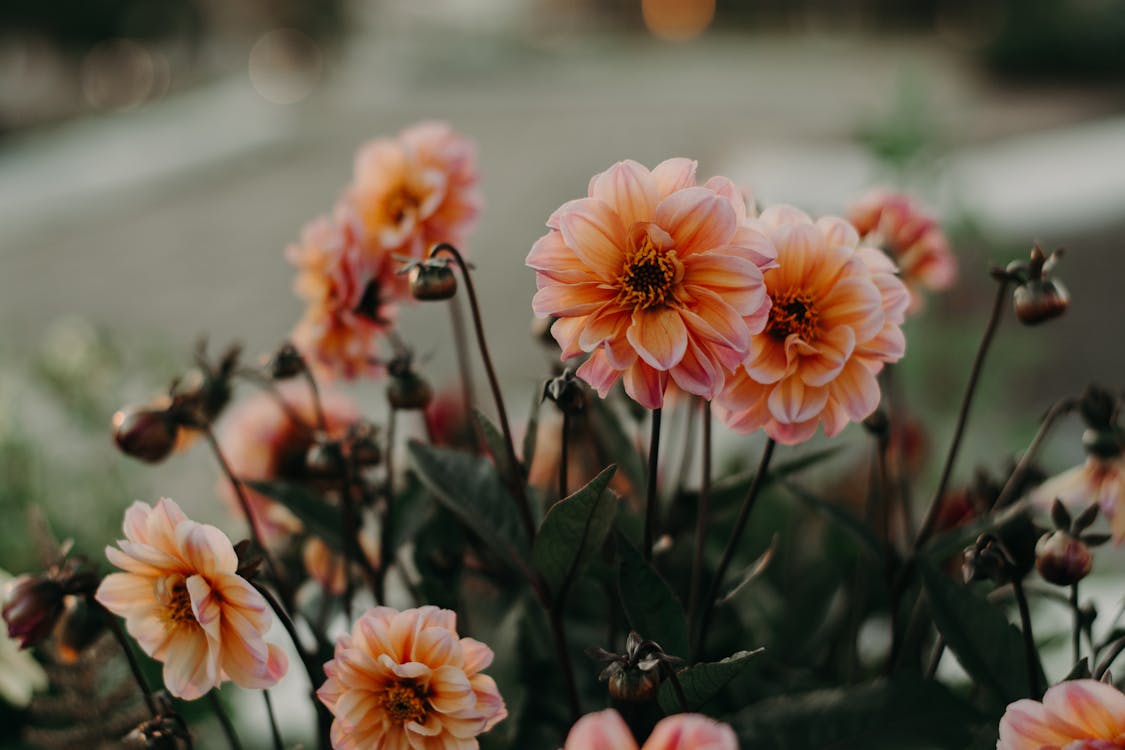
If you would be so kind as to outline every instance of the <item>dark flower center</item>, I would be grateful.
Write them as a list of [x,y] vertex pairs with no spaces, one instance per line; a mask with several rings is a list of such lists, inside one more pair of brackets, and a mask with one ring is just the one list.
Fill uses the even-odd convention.
[[677,266],[675,251],[662,252],[655,247],[649,238],[645,236],[640,247],[627,257],[622,273],[618,278],[619,288],[617,302],[623,306],[645,309],[666,303],[676,280]]
[[795,290],[774,295],[768,322],[766,328],[766,333],[782,342],[791,334],[797,334],[803,341],[810,342],[816,339],[819,333],[818,314],[814,307],[811,295],[801,290]]
[[382,706],[392,721],[400,724],[412,721],[421,724],[425,722],[426,712],[424,699],[425,691],[420,685],[409,683],[395,683],[384,690],[381,700]]

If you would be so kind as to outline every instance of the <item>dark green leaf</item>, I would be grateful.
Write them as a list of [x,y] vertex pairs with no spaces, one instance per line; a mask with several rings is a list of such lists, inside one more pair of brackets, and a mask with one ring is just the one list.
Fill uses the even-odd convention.
[[542,396],[538,393],[533,393],[533,398],[522,445],[522,460],[525,472],[529,472],[534,459],[537,447],[537,437]]
[[686,657],[689,648],[686,618],[682,606],[660,574],[645,561],[637,550],[623,537],[619,535],[617,545],[619,562],[618,581],[622,603],[630,626],[645,638],[657,642],[668,653],[675,656]]
[[514,499],[504,486],[494,466],[486,459],[456,450],[431,446],[412,440],[408,445],[408,451],[420,480],[434,495],[436,499],[479,537],[526,575],[531,573],[527,563],[528,555],[528,541],[521,527]]
[[309,532],[319,537],[332,549],[338,552],[344,549],[342,531],[342,516],[339,508],[328,503],[319,495],[303,485],[280,481],[244,481],[245,485],[279,503],[293,513],[304,525]]
[[772,559],[778,543],[779,535],[774,534],[769,547],[752,563],[748,566],[738,580],[725,591],[716,601],[716,606],[724,605],[734,598],[741,590],[765,571]]
[[488,449],[492,456],[500,476],[510,478],[515,477],[509,465],[506,443],[500,430],[483,412],[474,407],[472,411],[474,419],[479,427]]
[[841,528],[849,533],[862,544],[872,555],[881,556],[881,545],[869,527],[839,504],[828,501],[788,481],[783,481],[782,485],[792,494],[812,509],[824,515]]
[[964,669],[976,682],[991,691],[1006,705],[1018,699],[1028,697],[1027,665],[1024,656],[1022,635],[1001,610],[968,587],[954,582],[931,563],[923,559],[918,562],[923,584],[935,624]]
[[618,466],[632,487],[638,491],[645,487],[647,471],[644,459],[635,447],[634,442],[622,426],[620,420],[608,402],[602,399],[591,397],[587,413],[591,423],[592,431],[608,455],[608,461]]
[[687,711],[697,711],[713,698],[730,682],[744,672],[754,656],[762,652],[763,647],[752,651],[741,651],[717,662],[699,663],[679,671],[677,677],[682,688],[687,705],[686,709],[682,708],[671,679],[667,679],[662,683],[658,698],[662,710],[669,714]]
[[412,540],[433,513],[434,506],[429,493],[412,473],[408,478],[405,489],[395,492],[397,496],[391,508],[390,528],[391,534],[390,546],[392,553],[406,543]]
[[[839,446],[832,446],[784,461],[777,461],[773,463],[768,473],[762,489],[766,488],[777,481],[798,473],[806,469],[820,464],[834,456],[840,450]],[[754,471],[747,471],[726,477],[716,482],[712,488],[711,501],[714,508],[737,508],[747,493],[754,477]]]
[[1092,677],[1089,661],[1089,657],[1082,657],[1063,680],[1067,681],[1083,679],[1088,679]]
[[600,550],[613,526],[619,504],[617,496],[606,489],[616,470],[616,466],[611,466],[604,470],[581,489],[554,504],[545,517],[534,542],[532,553],[532,564],[542,576],[555,602],[562,601],[572,581],[579,576],[591,557]]

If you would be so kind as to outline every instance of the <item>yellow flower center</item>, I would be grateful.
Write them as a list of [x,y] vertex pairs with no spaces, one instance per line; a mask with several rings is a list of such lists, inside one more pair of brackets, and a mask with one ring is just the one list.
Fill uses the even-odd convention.
[[818,314],[813,304],[813,296],[802,290],[792,290],[773,295],[773,303],[766,328],[766,333],[778,340],[784,341],[789,335],[795,333],[806,342],[814,341],[819,335]]
[[421,724],[425,722],[426,714],[424,699],[425,691],[420,685],[408,683],[394,683],[383,692],[381,699],[382,707],[392,721],[400,724],[412,721]]
[[164,607],[164,615],[169,622],[178,625],[193,624],[199,624],[193,612],[190,596],[186,586],[186,579],[181,575],[171,575],[158,579],[156,585],[156,593],[157,599]]
[[662,252],[655,247],[647,236],[642,239],[640,247],[626,257],[622,273],[617,279],[619,286],[617,301],[622,306],[643,309],[665,304],[677,280],[679,264],[674,250]]
[[403,183],[399,189],[394,191],[388,196],[385,206],[387,215],[391,218],[392,222],[397,225],[402,223],[408,215],[416,215],[424,198],[411,190],[409,185]]

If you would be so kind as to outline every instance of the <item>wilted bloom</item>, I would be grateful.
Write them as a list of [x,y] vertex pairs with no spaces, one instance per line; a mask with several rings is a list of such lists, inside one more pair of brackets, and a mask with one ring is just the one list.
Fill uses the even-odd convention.
[[[680,714],[667,717],[660,721],[640,750],[738,750],[737,737],[731,727],[704,716],[696,714]],[[564,750],[638,750],[638,746],[624,721],[614,709],[584,715],[571,729],[567,737]]]
[[403,130],[396,138],[379,138],[365,145],[356,156],[353,182],[344,199],[360,217],[367,239],[367,252],[377,255],[390,251],[420,259],[433,244],[445,242],[461,245],[473,227],[482,202],[476,187],[478,181],[475,146],[444,122],[427,121]]
[[1105,457],[1090,454],[1084,463],[1047,480],[1029,494],[1031,504],[1043,511],[1047,511],[1057,498],[1069,511],[1080,512],[1095,502],[1110,522],[1114,543],[1121,544],[1125,539],[1125,509],[1122,505],[1125,500],[1125,456]]
[[910,311],[916,311],[923,305],[919,288],[937,291],[948,289],[955,282],[957,274],[957,261],[938,222],[906,195],[879,188],[865,196],[851,208],[848,217],[862,237],[865,244],[878,246],[894,259],[901,276],[913,294]]
[[477,736],[487,731],[508,715],[494,680],[480,672],[492,663],[493,653],[485,644],[456,634],[456,613],[431,606],[399,611],[385,607],[372,608],[359,618],[351,632],[337,638],[334,659],[325,664],[327,680],[318,691],[318,696],[335,716],[331,731],[332,746],[337,750],[365,748],[399,748],[403,750],[450,748],[473,750],[478,747]]
[[155,507],[136,501],[126,512],[124,522],[125,539],[118,542],[118,548],[106,547],[107,559],[125,572],[108,574],[94,596],[100,604],[126,620],[126,628],[145,653],[164,664],[163,681],[171,695],[188,700],[199,698],[227,678],[244,688],[264,688],[276,684],[287,670],[287,657],[278,647],[263,640],[273,618],[266,601],[246,580],[237,575],[238,560],[230,540],[217,528],[189,520],[174,501],[162,498]]
[[27,648],[38,643],[50,635],[65,609],[65,591],[60,582],[47,575],[22,575],[4,584],[2,614],[7,627],[8,637],[20,641],[20,648]]
[[1089,679],[1062,682],[1048,689],[1041,703],[1027,699],[1016,701],[1008,706],[1000,722],[997,750],[1116,750],[1125,746],[1125,696],[1112,685]]
[[791,206],[771,206],[749,224],[768,235],[777,252],[778,267],[765,271],[765,283],[773,302],[765,330],[755,336],[747,359],[731,378],[718,400],[720,418],[735,431],[750,432],[763,428],[771,438],[790,445],[811,438],[820,422],[829,438],[839,433],[848,422],[863,420],[878,407],[880,391],[876,376],[886,363],[900,360],[906,348],[901,326],[910,297],[886,255],[874,248],[861,246],[855,229],[844,220],[827,216],[816,221]]
[[[311,479],[305,462],[314,438],[311,428],[316,425],[316,411],[310,390],[304,382],[290,381],[278,385],[277,393],[303,423],[295,423],[270,394],[259,393],[241,402],[231,410],[219,427],[217,438],[233,473],[240,479],[259,481],[282,480],[296,482]],[[302,527],[298,519],[283,506],[243,484],[258,529],[268,542],[285,534],[299,532]],[[327,391],[320,394],[329,439],[341,437],[360,419],[357,408],[350,399],[338,392]],[[242,512],[234,487],[225,478],[220,478],[218,486],[220,494],[230,507]]]
[[[30,653],[22,652],[22,644],[0,632],[0,701],[19,708],[25,707],[30,701],[34,691],[46,689],[48,682],[46,674]],[[10,580],[7,573],[0,569],[0,586],[6,587]]]
[[307,304],[306,312],[292,333],[292,341],[318,374],[351,378],[379,373],[380,368],[376,361],[380,342],[393,323],[395,312],[393,302],[405,294],[404,282],[395,275],[395,262],[389,253],[373,255],[364,251],[364,230],[356,214],[341,206],[332,217],[320,217],[305,227],[299,242],[288,247],[286,257],[299,270],[293,289]]
[[762,270],[773,266],[774,249],[763,232],[745,226],[746,209],[741,195],[726,178],[714,178],[697,187],[694,161],[673,158],[650,170],[633,161],[620,162],[590,180],[588,197],[570,201],[555,211],[546,223],[551,230],[534,244],[526,263],[536,271],[538,291],[532,302],[536,315],[558,317],[551,329],[565,359],[591,353],[576,372],[604,397],[620,376],[630,397],[647,408],[661,408],[669,378],[685,391],[711,399],[722,388],[726,372],[746,357],[753,335],[764,328],[770,304],[762,281]]

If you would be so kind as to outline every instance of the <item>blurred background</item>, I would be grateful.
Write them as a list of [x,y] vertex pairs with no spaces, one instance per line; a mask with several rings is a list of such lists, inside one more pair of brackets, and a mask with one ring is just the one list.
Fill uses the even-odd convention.
[[[425,0],[6,0],[0,7],[0,406],[0,566],[17,573],[37,564],[34,536],[27,534],[26,509],[40,506],[54,532],[93,554],[117,535],[122,511],[131,500],[173,496],[194,516],[234,526],[214,501],[214,468],[199,450],[152,470],[127,463],[109,441],[109,417],[122,404],[143,402],[189,364],[193,341],[206,334],[215,350],[237,339],[252,357],[282,342],[301,312],[282,253],[306,221],[329,209],[350,177],[352,156],[360,143],[427,118],[444,119],[477,142],[487,206],[470,247],[493,348],[518,415],[549,371],[549,362],[530,336],[532,279],[523,259],[553,208],[584,193],[590,176],[627,157],[651,166],[670,155],[698,158],[701,175],[728,174],[766,204],[786,200],[815,213],[841,213],[868,188],[882,184],[908,189],[941,215],[961,262],[961,280],[908,325],[908,351],[900,381],[934,448],[925,472],[938,463],[991,300],[988,265],[1025,256],[1033,240],[1069,251],[1059,271],[1074,298],[1068,315],[1040,330],[1004,324],[986,376],[958,475],[967,479],[977,459],[997,469],[1003,455],[1025,446],[1045,406],[1093,381],[1120,389],[1125,379],[1122,231],[1125,227],[1125,7],[1117,0]],[[454,369],[445,310],[422,306],[402,311],[402,327],[437,384],[452,383]],[[1052,473],[1082,460],[1077,425],[1050,442],[1043,464]],[[383,407],[377,389],[367,389],[372,413]],[[863,444],[855,427],[845,439]]]

